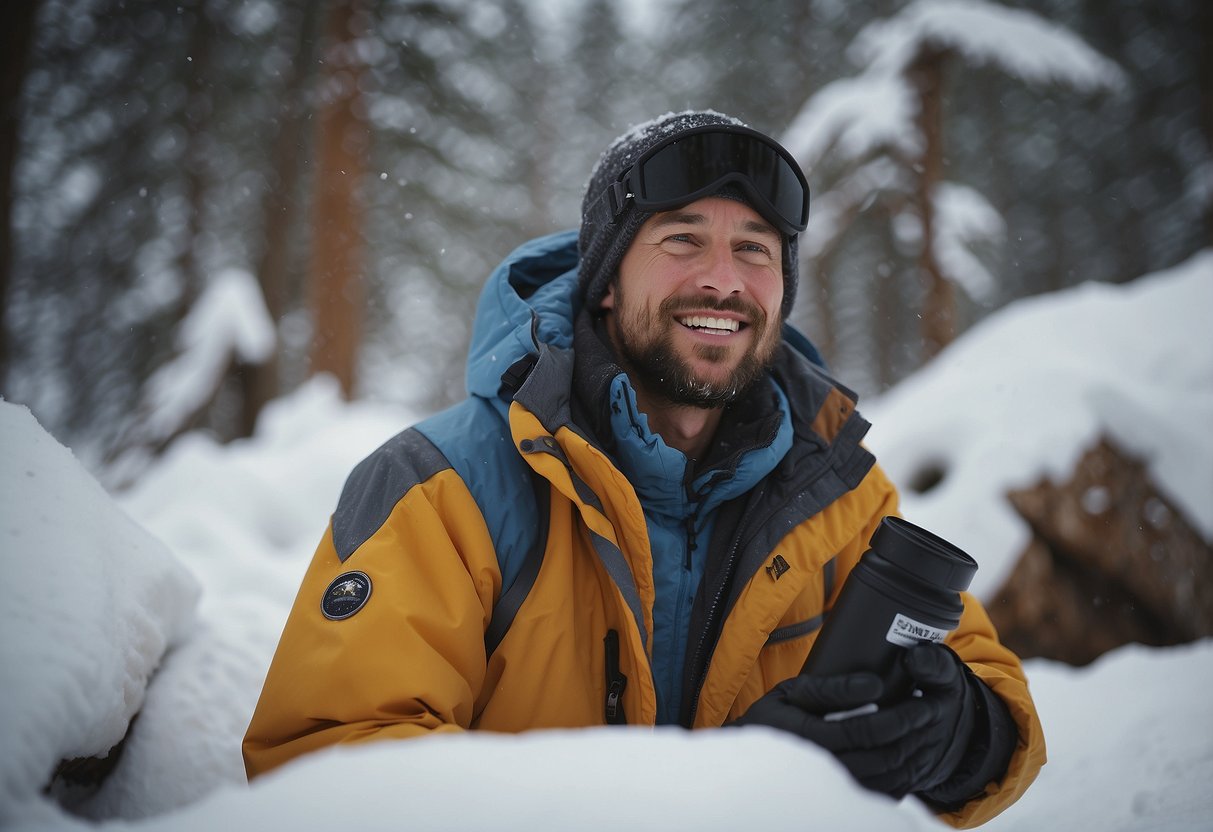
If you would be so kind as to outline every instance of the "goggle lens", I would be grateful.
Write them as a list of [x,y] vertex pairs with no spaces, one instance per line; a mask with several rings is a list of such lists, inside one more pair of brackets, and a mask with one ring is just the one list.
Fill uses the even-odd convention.
[[751,190],[751,195],[765,201],[787,233],[799,233],[807,226],[809,196],[807,184],[799,168],[784,150],[757,133],[729,131],[716,128],[710,131],[684,134],[640,159],[625,179],[637,206],[647,210],[660,210],[689,202],[706,195],[729,181],[735,181]]

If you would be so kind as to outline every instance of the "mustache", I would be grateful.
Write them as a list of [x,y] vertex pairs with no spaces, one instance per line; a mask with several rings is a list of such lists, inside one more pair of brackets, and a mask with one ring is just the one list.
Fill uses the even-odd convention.
[[758,305],[750,301],[734,296],[722,298],[709,295],[668,298],[660,304],[660,311],[668,315],[692,311],[710,311],[738,313],[745,316],[752,324],[757,325],[765,322],[766,315]]

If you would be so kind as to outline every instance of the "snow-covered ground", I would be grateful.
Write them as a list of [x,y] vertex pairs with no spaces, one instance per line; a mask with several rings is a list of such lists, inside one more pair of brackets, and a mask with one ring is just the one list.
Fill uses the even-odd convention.
[[[900,804],[859,790],[829,756],[793,738],[757,728],[734,732],[616,729],[447,737],[322,752],[246,786],[238,745],[297,584],[349,470],[364,454],[417,417],[390,406],[340,402],[333,385],[317,380],[267,409],[254,438],[224,447],[188,434],[131,490],[115,501],[18,405],[0,402],[0,572],[6,589],[0,660],[0,827],[18,829],[413,828],[417,829],[754,828],[932,829],[938,823],[910,799]],[[1213,343],[1206,326],[1213,310],[1213,253],[1204,253],[1175,269],[1122,287],[1091,286],[1015,304],[969,333],[931,366],[863,411],[877,423],[870,442],[896,480],[910,477],[924,464],[947,471],[938,489],[904,501],[907,516],[966,547],[981,563],[977,591],[992,593],[1027,534],[1003,505],[1002,493],[1044,475],[1064,476],[1077,455],[1103,431],[1147,459],[1157,483],[1207,538],[1213,525]],[[1213,824],[1213,640],[1170,649],[1122,648],[1083,670],[1037,660],[1026,664],[1049,744],[1050,761],[1026,797],[985,828],[999,829],[1193,830]],[[95,795],[60,784],[44,793],[59,760],[102,755],[121,738],[132,715],[137,717],[114,772]]]

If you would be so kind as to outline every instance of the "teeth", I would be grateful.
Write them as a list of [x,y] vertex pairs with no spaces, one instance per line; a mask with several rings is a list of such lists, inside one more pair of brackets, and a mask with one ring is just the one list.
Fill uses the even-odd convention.
[[739,329],[739,323],[735,320],[703,316],[691,316],[680,319],[680,323],[687,327],[696,328],[721,330],[734,332]]

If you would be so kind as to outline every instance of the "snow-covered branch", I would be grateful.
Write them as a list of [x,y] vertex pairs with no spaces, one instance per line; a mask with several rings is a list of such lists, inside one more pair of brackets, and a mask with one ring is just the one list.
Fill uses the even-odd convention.
[[210,400],[233,358],[248,364],[262,364],[272,353],[276,340],[274,327],[255,277],[245,270],[228,269],[216,274],[183,321],[177,337],[178,355],[155,372],[146,383],[145,403],[149,414],[143,428],[153,441],[167,439],[177,432]]
[[958,183],[942,182],[934,190],[932,195],[935,212],[933,231],[935,251],[941,269],[948,279],[965,290],[974,300],[983,301],[993,297],[998,282],[973,253],[972,246],[982,242],[1000,243],[1005,235],[1005,224],[1000,213],[975,189]]
[[824,87],[809,100],[793,120],[784,136],[784,144],[807,171],[813,169],[835,148],[845,161],[855,163],[883,147],[892,147],[910,158],[921,151],[921,135],[914,122],[918,107],[912,90],[903,76],[868,73],[854,78],[838,80]]
[[955,51],[970,65],[993,65],[1024,82],[1061,84],[1084,92],[1121,89],[1127,81],[1121,69],[1070,31],[1031,12],[977,0],[915,0],[894,17],[866,25],[849,48],[849,56],[869,73],[901,75],[926,47]]

